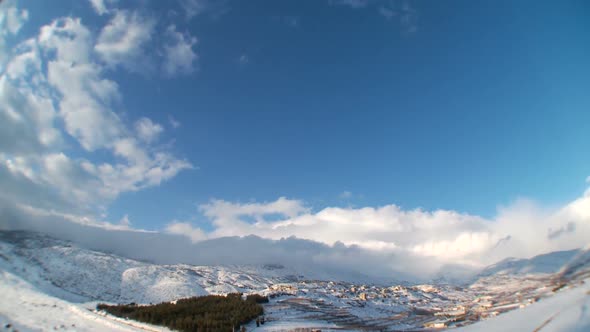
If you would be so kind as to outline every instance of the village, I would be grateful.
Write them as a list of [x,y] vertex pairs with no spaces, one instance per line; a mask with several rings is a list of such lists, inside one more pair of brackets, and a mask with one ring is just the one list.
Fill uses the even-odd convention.
[[266,319],[270,326],[274,322],[287,320],[298,321],[323,321],[331,323],[338,329],[348,329],[374,331],[392,331],[420,327],[425,330],[464,326],[493,317],[505,312],[525,307],[554,293],[557,281],[549,276],[535,276],[505,277],[501,276],[482,277],[469,286],[462,287],[451,285],[403,285],[385,286],[329,281],[303,281],[272,284],[262,293],[272,300],[265,305]]

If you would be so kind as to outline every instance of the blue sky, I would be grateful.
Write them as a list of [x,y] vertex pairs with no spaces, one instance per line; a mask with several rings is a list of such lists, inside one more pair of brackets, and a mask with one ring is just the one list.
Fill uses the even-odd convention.
[[[59,145],[32,138],[34,155],[12,144],[2,144],[3,180],[25,194],[9,196],[8,204],[45,208],[115,224],[126,215],[135,229],[163,230],[170,225],[184,224],[212,236],[247,234],[223,231],[222,214],[210,212],[220,202],[248,210],[237,215],[251,224],[263,214],[265,222],[338,208],[355,211],[393,205],[406,212],[444,210],[495,221],[501,209],[527,198],[546,209],[558,210],[583,195],[590,167],[590,4],[586,1],[385,1],[375,0],[277,1],[123,1],[111,0],[39,2],[22,0],[3,3],[0,67],[6,85],[53,103],[48,129],[34,122],[39,133],[54,128]],[[40,53],[32,55],[41,65],[19,76],[10,64],[35,46]],[[9,87],[4,85],[5,118],[29,110],[9,97]],[[79,69],[87,89],[69,97],[76,86],[67,67]],[[23,181],[35,191],[53,193],[58,201],[33,201]],[[26,141],[15,133],[1,137],[6,142]],[[78,117],[88,98],[94,101],[88,114]],[[32,78],[36,69],[47,82],[38,85]],[[67,64],[58,71],[50,72],[50,62]],[[118,170],[118,174],[98,169],[108,164]],[[297,205],[283,209],[281,196]],[[73,49],[63,43],[72,33]],[[50,161],[62,165],[52,170]]]
[[[506,204],[520,196],[530,197],[552,204],[568,200],[582,193],[590,159],[590,102],[590,56],[588,4],[570,2],[537,4],[504,2],[476,7],[465,2],[441,3],[423,2],[409,3],[416,12],[416,32],[408,32],[398,22],[381,17],[374,6],[356,9],[319,2],[255,2],[229,4],[231,10],[217,19],[199,17],[189,24],[199,39],[199,71],[193,76],[164,84],[157,79],[140,86],[150,92],[149,114],[164,123],[163,104],[184,125],[173,133],[178,147],[200,169],[183,173],[162,188],[122,196],[112,207],[121,214],[129,206],[137,207],[136,220],[160,215],[161,206],[146,210],[143,201],[154,198],[169,206],[168,213],[193,213],[193,202],[205,202],[212,197],[237,201],[273,200],[280,196],[300,198],[319,208],[329,205],[379,205],[395,203],[408,208],[451,209],[492,216],[498,204]],[[132,90],[125,98],[144,113],[145,96]],[[276,17],[295,18],[297,26],[289,26]],[[353,194],[348,200],[339,197],[345,190]],[[240,64],[238,58],[245,54],[249,63]]]

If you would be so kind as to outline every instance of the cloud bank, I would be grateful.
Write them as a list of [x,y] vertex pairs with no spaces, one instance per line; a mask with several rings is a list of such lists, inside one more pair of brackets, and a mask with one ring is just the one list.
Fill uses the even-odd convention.
[[282,198],[266,204],[254,203],[240,204],[217,200],[200,206],[200,212],[212,222],[214,229],[205,238],[215,238],[227,236],[242,236],[251,234],[271,239],[278,239],[294,236],[332,246],[342,245],[360,248],[369,252],[409,255],[434,259],[443,264],[464,264],[474,266],[483,266],[507,257],[529,257],[546,252],[584,247],[590,239],[590,195],[586,194],[561,208],[553,210],[543,209],[531,201],[522,199],[509,206],[499,208],[496,218],[490,219],[448,210],[426,211],[421,209],[405,210],[395,205],[357,208],[328,207],[313,213],[301,201]]
[[163,230],[149,232],[130,228],[127,220],[114,224],[89,220],[74,220],[75,216],[4,206],[0,207],[0,228],[38,231],[77,242],[82,246],[158,263],[184,263],[204,265],[229,264],[257,264],[278,263],[295,268],[312,276],[339,278],[345,280],[370,280],[385,282],[411,281],[420,282],[443,276],[449,278],[464,278],[484,267],[507,257],[529,257],[548,252],[579,248],[587,245],[590,233],[590,196],[585,195],[564,206],[550,211],[540,208],[530,201],[521,200],[509,206],[500,208],[497,217],[490,219],[449,211],[404,210],[394,205],[378,207],[351,208],[329,207],[313,213],[302,201],[281,198],[273,202],[244,204],[215,200],[200,207],[201,212],[212,224],[214,230],[206,231],[189,222],[173,221]]

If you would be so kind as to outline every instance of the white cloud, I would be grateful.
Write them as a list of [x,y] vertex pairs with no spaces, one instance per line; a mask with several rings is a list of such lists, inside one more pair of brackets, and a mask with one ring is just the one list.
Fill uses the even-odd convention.
[[[97,41],[79,18],[59,18],[41,28],[38,36],[20,43],[13,49],[4,74],[0,79],[0,184],[9,191],[0,196],[0,202],[26,206],[34,210],[53,210],[61,216],[64,210],[71,214],[85,215],[98,213],[122,193],[159,185],[185,169],[193,168],[189,162],[177,158],[164,147],[155,147],[151,145],[164,128],[146,118],[139,119],[136,133],[120,118],[117,111],[122,97],[117,83],[104,77],[104,67],[98,62],[93,51]],[[97,150],[101,155],[100,162],[92,161]]]
[[[265,224],[265,216],[270,215],[277,215],[281,217],[293,218],[309,210],[301,201],[289,199],[282,197],[275,201],[268,203],[247,203],[245,204],[233,203],[221,200],[213,200],[209,203],[200,206],[201,212],[207,217],[211,219],[213,223],[217,228],[213,233],[213,237],[257,234],[255,233],[246,233],[249,231],[255,231],[257,227]],[[250,217],[254,218],[256,222],[253,227],[249,222],[243,220],[242,217]]]
[[47,50],[55,51],[55,59],[75,65],[88,63],[90,59],[90,47],[92,41],[90,31],[84,26],[79,18],[66,17],[54,20],[51,24],[41,27],[38,39],[40,46]]
[[13,35],[17,34],[21,28],[28,19],[29,15],[27,10],[18,10],[15,5],[13,1],[4,1],[8,3],[4,4],[0,3],[0,34],[5,35],[9,33]]
[[149,66],[145,50],[146,45],[152,38],[156,22],[153,18],[141,16],[136,12],[131,12],[124,10],[117,10],[111,21],[102,30],[98,38],[98,42],[94,48],[104,62],[111,66],[122,65],[126,68],[133,71],[139,71],[147,66]]
[[110,4],[117,2],[117,0],[89,0],[92,7],[97,14],[103,16],[101,15],[107,14],[111,12],[111,8],[108,8]]
[[114,142],[114,154],[123,158],[126,162],[113,165],[107,164],[100,165],[96,170],[106,187],[111,189],[115,195],[123,191],[137,191],[152,186],[160,185],[163,182],[175,176],[181,171],[187,169],[191,169],[192,165],[188,161],[176,159],[172,154],[164,152],[159,152],[151,153],[142,148],[136,140],[132,138],[125,138]]
[[183,34],[177,31],[175,25],[170,25],[167,29],[166,34],[169,41],[164,47],[164,62],[161,68],[166,76],[186,75],[191,74],[195,69],[194,63],[197,61],[198,57],[193,48],[197,42],[196,38],[187,33]]
[[190,223],[177,221],[173,221],[165,227],[165,232],[172,234],[184,236],[188,237],[194,243],[202,241],[207,238],[206,234],[199,228],[193,227]]
[[160,124],[152,122],[149,118],[144,117],[140,119],[135,123],[135,129],[139,138],[148,143],[155,141],[164,130],[164,129]]
[[23,92],[13,85],[5,75],[0,80],[0,124],[0,151],[5,153],[26,155],[39,152],[46,149],[50,149],[61,142],[62,138],[60,131],[54,128],[54,122],[57,115],[52,103],[51,99],[42,95]]
[[103,15],[107,13],[108,13],[104,0],[89,0],[92,7],[98,15]]
[[[13,50],[13,55],[6,67],[5,73],[12,79],[25,76],[30,74],[34,74],[41,70],[41,59],[36,40],[30,39],[18,44]],[[36,79],[36,76],[31,78]]]
[[117,83],[102,77],[102,68],[91,60],[92,37],[88,29],[81,23],[80,19],[64,18],[42,27],[38,38],[39,44],[45,52],[54,51],[56,56],[47,63],[47,81],[62,97],[59,101],[60,114],[65,122],[66,132],[76,138],[85,149],[90,151],[109,146],[112,142],[123,134],[124,128],[116,113],[112,111],[112,105],[120,99]]
[[[213,201],[200,207],[202,213],[211,220],[215,228],[210,236],[242,236],[251,234],[273,239],[293,236],[332,245],[338,241],[348,245],[355,245],[368,249],[399,248],[418,252],[422,251],[424,255],[432,255],[424,249],[413,249],[418,245],[427,244],[435,238],[439,247],[444,247],[446,242],[453,241],[463,232],[477,233],[487,230],[484,219],[474,216],[464,215],[451,211],[442,211],[427,212],[420,210],[405,211],[394,205],[389,205],[377,208],[366,207],[358,209],[348,208],[326,208],[316,213],[310,213],[301,201],[280,198],[276,201],[264,204],[256,203],[239,204],[218,200]],[[476,239],[472,243],[464,241],[464,249],[470,253],[480,249]],[[269,220],[267,216],[274,216],[275,220]]]
[[590,197],[585,196],[559,209],[552,211],[544,211],[529,201],[519,200],[509,207],[501,208],[496,218],[488,220],[483,218],[453,211],[439,210],[430,212],[421,210],[403,210],[394,204],[376,208],[368,207],[355,209],[331,207],[312,213],[299,201],[282,198],[274,202],[240,204],[217,200],[201,206],[201,212],[210,219],[215,228],[208,237],[257,235],[265,238],[276,239],[292,236],[332,245],[340,243],[374,251],[411,254],[415,256],[433,258],[442,263],[460,263],[473,265],[488,264],[509,256],[528,257],[545,252],[583,247],[590,237]]
[[109,146],[117,139],[123,135],[124,128],[117,114],[111,110],[112,102],[119,99],[118,85],[114,82],[100,77],[100,70],[94,64],[85,64],[75,65],[60,60],[48,63],[48,77],[49,81],[63,97],[59,102],[60,114],[64,120],[67,132],[78,140],[85,149],[91,151]]
[[17,34],[26,21],[28,20],[29,14],[27,10],[19,10],[16,6],[14,1],[7,1],[1,2],[0,0],[0,73],[4,72],[4,63],[8,55],[10,47],[7,46],[7,38]]

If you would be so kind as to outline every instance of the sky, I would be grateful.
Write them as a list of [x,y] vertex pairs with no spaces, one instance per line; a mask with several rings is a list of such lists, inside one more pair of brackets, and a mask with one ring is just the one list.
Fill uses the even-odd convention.
[[0,228],[45,230],[79,239],[81,232],[149,233],[188,239],[188,247],[221,238],[254,235],[267,242],[292,236],[344,257],[359,249],[358,257],[396,255],[404,254],[466,264],[484,264],[509,256],[525,256],[583,246],[590,237],[590,4],[586,1],[425,1],[363,0],[266,1],[196,0],[156,1],[91,0],[25,1],[4,0],[0,4],[0,187]]

